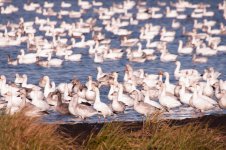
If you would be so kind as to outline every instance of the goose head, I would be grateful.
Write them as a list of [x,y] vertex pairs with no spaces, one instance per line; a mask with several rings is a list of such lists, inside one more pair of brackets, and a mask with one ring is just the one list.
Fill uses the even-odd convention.
[[44,76],[40,78],[39,82],[39,86],[44,87],[45,87],[45,86],[48,80],[49,81],[50,80],[48,76]]

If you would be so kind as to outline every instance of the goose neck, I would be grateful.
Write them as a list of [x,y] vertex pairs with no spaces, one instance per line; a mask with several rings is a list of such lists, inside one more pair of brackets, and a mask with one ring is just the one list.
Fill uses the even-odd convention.
[[174,73],[177,74],[179,73],[181,65],[179,61],[178,63],[177,61],[176,66]]
[[149,91],[147,91],[149,90],[145,91],[145,95],[144,102],[150,101],[149,100]]
[[96,92],[95,96],[96,95],[95,99],[95,103],[98,102],[96,103],[101,102],[100,99],[100,93],[98,88],[95,88],[95,94]]
[[22,86],[26,86],[27,84],[27,77],[25,75],[22,83]]

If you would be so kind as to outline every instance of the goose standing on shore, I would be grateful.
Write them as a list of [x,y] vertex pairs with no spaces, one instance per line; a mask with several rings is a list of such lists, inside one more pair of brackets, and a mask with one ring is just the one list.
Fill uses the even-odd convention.
[[77,115],[83,119],[85,119],[93,116],[99,113],[91,106],[89,106],[82,104],[78,103],[78,97],[79,99],[78,95],[75,94],[72,98],[71,102],[69,103],[72,103],[74,111]]
[[151,105],[150,105],[147,103],[140,101],[139,100],[139,93],[140,95],[139,91],[136,90],[132,92],[132,96],[133,94],[135,98],[134,103],[134,110],[143,115],[147,117],[148,116],[149,116],[154,113],[158,110],[157,108]]
[[94,92],[95,90],[96,96],[95,101],[93,106],[94,108],[95,109],[102,114],[105,119],[107,116],[111,116],[113,113],[110,107],[106,104],[102,102],[101,103],[100,97],[100,93],[98,88],[96,87],[94,87]]
[[171,95],[167,93],[166,92],[166,86],[163,82],[161,89],[161,92],[159,96],[159,101],[161,105],[170,109],[173,108],[178,107],[182,105],[175,96]]

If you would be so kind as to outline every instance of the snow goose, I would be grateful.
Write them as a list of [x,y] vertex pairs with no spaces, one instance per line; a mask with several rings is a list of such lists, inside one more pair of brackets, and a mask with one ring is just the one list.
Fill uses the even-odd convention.
[[192,93],[190,93],[186,92],[185,87],[185,85],[183,84],[180,86],[182,87],[179,91],[179,98],[181,102],[185,104],[190,105],[190,100],[192,96]]
[[145,92],[144,103],[146,103],[152,106],[157,108],[158,109],[164,110],[164,108],[157,102],[150,99],[149,92],[150,94],[149,90],[146,90]]
[[68,103],[63,103],[62,101],[62,97],[60,91],[57,91],[55,92],[57,96],[57,100],[56,111],[59,112],[59,113],[64,115],[69,114],[69,109],[68,111],[69,105]]
[[83,34],[81,37],[81,41],[76,43],[73,43],[73,47],[79,48],[83,48],[87,47],[87,45],[85,41],[85,37]]
[[183,54],[191,54],[193,50],[193,48],[191,47],[183,47],[183,41],[181,40],[179,40],[178,53]]
[[51,85],[49,79],[46,83],[46,84],[44,88],[44,94],[45,98],[47,98],[49,94],[50,93],[55,91],[56,89],[56,87],[54,81],[51,82]]
[[204,56],[212,56],[217,54],[217,50],[213,49],[212,50],[209,46],[208,48],[205,44],[202,44],[202,49],[199,44],[199,46],[197,46],[196,50],[196,54],[200,54]]
[[134,99],[128,95],[123,93],[123,85],[122,84],[118,84],[118,100],[122,102],[126,105],[130,107],[134,105]]
[[142,84],[143,88],[143,90],[141,92],[144,94],[142,95],[146,95],[146,92],[149,91],[149,98],[155,100],[157,100],[159,95],[159,87],[160,81],[158,84],[158,80],[155,84],[157,86],[153,87],[150,87],[145,83]]
[[112,98],[113,101],[111,105],[113,110],[113,112],[117,113],[124,112],[125,108],[126,108],[124,103],[118,100],[120,99],[118,99],[119,97],[117,92],[115,92],[111,95],[113,95],[113,100]]
[[161,61],[163,62],[176,61],[177,57],[177,55],[169,53],[170,52],[163,50],[165,51],[162,51],[160,58]]
[[57,106],[58,98],[57,93],[56,95],[56,91],[49,93],[46,99],[47,103],[52,106]]
[[78,103],[78,95],[75,94],[73,97],[71,102],[69,103],[72,103],[75,114],[76,114],[83,119],[85,119],[89,117],[91,117],[99,113],[91,106],[89,106],[82,104]]
[[192,57],[192,62],[195,63],[207,63],[208,59],[207,57],[201,56],[197,56],[195,53]]
[[35,91],[37,90],[33,91],[30,93],[30,95],[32,100],[31,103],[32,104],[38,108],[42,111],[46,111],[49,110],[50,107],[48,103],[44,100],[43,99],[44,96],[40,96],[44,94],[40,91]]
[[225,92],[219,100],[218,103],[220,107],[220,108],[225,109],[226,109],[226,94]]
[[6,101],[8,101],[6,109],[6,113],[12,115],[17,112],[21,110],[23,107],[24,109],[24,107],[26,103],[26,102],[20,95],[19,97],[11,94],[8,96],[7,95]]
[[116,86],[113,84],[111,84],[110,87],[110,89],[108,93],[108,98],[109,100],[113,100],[113,96],[114,98],[113,93],[118,91],[116,91]]
[[191,98],[189,103],[190,103],[191,106],[196,108],[202,111],[210,110],[210,109],[214,108],[214,105],[202,98],[198,96],[197,91],[197,89],[195,89],[193,94]]
[[104,61],[104,57],[102,53],[99,53],[95,52],[94,57],[94,62],[97,63],[103,63]]
[[180,27],[181,26],[180,22],[176,22],[175,18],[174,20],[173,18],[172,24],[173,25],[171,25],[173,29],[176,29]]
[[20,52],[21,54],[17,56],[22,56],[23,59],[36,59],[37,55],[36,53],[31,53],[25,54],[25,53],[24,49],[21,49]]
[[220,80],[219,81],[219,85],[221,90],[226,90],[226,81]]
[[104,54],[104,56],[102,56],[106,59],[110,59],[115,60],[122,58],[123,54],[123,52],[119,51],[120,52],[114,51],[111,49],[109,51],[105,51]]
[[121,39],[121,46],[124,46],[129,47],[134,45],[140,40],[136,38],[131,39],[133,38],[129,39],[125,36],[123,39],[122,41]]
[[92,87],[93,87],[92,84],[93,84],[92,77],[93,76],[88,76],[87,89],[85,93],[85,99],[87,99],[89,101],[94,101],[96,96],[94,91]]
[[197,70],[193,69],[185,69],[181,70],[180,67],[181,69],[181,62],[180,61],[176,61],[176,63],[175,61],[176,67],[174,71],[174,75],[176,79],[178,79],[182,76],[188,75],[192,77],[195,77],[200,78],[200,74]]
[[8,55],[7,60],[8,64],[11,65],[15,66],[18,65],[19,62],[18,59],[13,60],[10,55]]
[[167,94],[166,91],[166,85],[164,84],[163,83],[161,89],[160,93],[161,92],[159,96],[159,101],[161,105],[170,109],[173,108],[178,107],[182,105],[175,96]]
[[64,58],[65,60],[70,61],[81,61],[81,59],[82,55],[80,54],[76,54],[68,55],[67,52]]
[[209,97],[212,97],[214,93],[214,89],[213,88],[210,84],[210,82],[208,78],[206,83],[202,88],[204,96],[205,95]]
[[31,58],[27,59],[22,56],[23,55],[18,55],[17,57],[19,65],[20,64],[31,64],[36,63],[38,59],[37,58],[36,56],[34,59],[29,59]]
[[104,118],[106,118],[107,116],[111,116],[113,113],[110,107],[106,104],[102,102],[101,103],[100,97],[100,93],[98,88],[96,87],[95,86],[94,90],[96,94],[95,102],[94,103],[93,108],[97,110],[99,113],[100,111]]
[[168,72],[164,72],[164,76],[166,77],[165,80],[166,92],[170,93],[174,95],[175,89],[176,86],[173,84],[171,84],[169,79],[170,79],[169,73]]
[[23,74],[22,76],[24,79],[21,86],[25,88],[37,90],[38,90],[42,89],[40,87],[33,84],[27,84],[27,82],[28,78],[26,74]]
[[146,60],[146,55],[145,54],[140,57],[135,57],[132,55],[128,57],[129,61],[134,62],[140,63],[144,63]]
[[135,98],[134,103],[134,110],[143,115],[147,117],[148,116],[149,116],[154,113],[158,110],[157,108],[153,106],[143,102],[141,101],[140,103],[139,96],[139,91],[136,90],[132,92],[132,96],[133,94]]
[[97,68],[97,78],[96,76],[97,81],[100,81],[108,79],[111,75],[112,77],[111,73],[103,73],[102,69],[99,65]]
[[47,61],[49,67],[60,67],[62,65],[63,61],[64,60],[58,59],[56,58],[52,59],[52,53],[49,53]]
[[205,100],[214,105],[217,105],[217,102],[213,99],[205,95],[203,95],[203,87],[200,85],[195,88],[197,88],[197,92],[198,96],[199,97]]
[[22,84],[24,79],[22,75],[20,75],[17,73],[16,72],[15,77],[14,83],[17,84]]

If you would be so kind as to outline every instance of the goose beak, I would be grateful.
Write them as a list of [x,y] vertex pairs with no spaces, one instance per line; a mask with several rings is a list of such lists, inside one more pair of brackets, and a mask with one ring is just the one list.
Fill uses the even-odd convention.
[[163,71],[159,71],[159,75],[163,75]]

